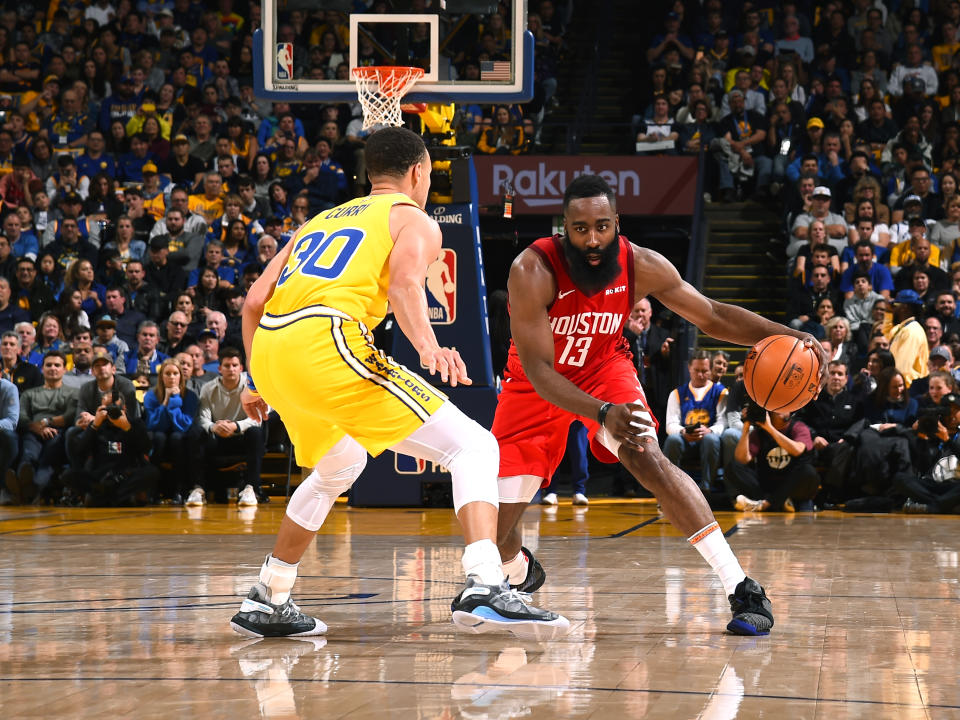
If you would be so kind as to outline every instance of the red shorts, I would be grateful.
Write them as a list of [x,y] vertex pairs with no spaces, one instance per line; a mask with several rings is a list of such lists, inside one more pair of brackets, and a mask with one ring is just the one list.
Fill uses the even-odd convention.
[[[614,463],[620,461],[595,437],[600,427],[594,417],[586,418],[559,408],[540,397],[528,380],[512,380],[502,385],[492,429],[500,448],[500,477],[531,475],[549,481],[565,454],[569,425],[579,419],[588,429],[591,451],[601,462]],[[642,403],[653,418],[634,367],[628,358],[618,358],[586,381],[578,383],[578,387],[598,399],[617,404],[632,402]]]

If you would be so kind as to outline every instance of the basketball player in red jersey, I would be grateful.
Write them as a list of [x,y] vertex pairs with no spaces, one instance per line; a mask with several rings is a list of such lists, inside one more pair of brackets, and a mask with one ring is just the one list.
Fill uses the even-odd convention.
[[748,346],[771,334],[788,334],[816,344],[815,339],[740,308],[710,300],[682,279],[672,264],[659,253],[635,246],[619,234],[614,192],[600,176],[582,175],[570,183],[564,197],[564,235],[537,240],[514,260],[508,282],[513,339],[492,431],[500,446],[500,505],[498,545],[509,583],[523,592],[532,592],[542,585],[546,575],[539,563],[521,543],[518,521],[539,487],[549,480],[563,456],[568,427],[577,418],[589,429],[592,452],[603,462],[620,462],[657,498],[667,519],[685,534],[718,575],[729,598],[734,617],[726,627],[732,634],[767,635],[774,624],[771,606],[763,588],[743,572],[696,483],[662,454],[656,439],[657,422],[647,404],[621,331],[635,301],[649,294],[714,338]]

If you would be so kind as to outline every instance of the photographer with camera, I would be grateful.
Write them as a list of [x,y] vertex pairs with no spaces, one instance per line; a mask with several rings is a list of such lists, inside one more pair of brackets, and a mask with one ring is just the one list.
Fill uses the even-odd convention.
[[741,438],[736,447],[731,476],[726,479],[727,491],[737,510],[744,511],[783,510],[787,512],[809,512],[814,510],[813,500],[819,488],[819,477],[813,465],[813,440],[808,426],[788,413],[768,412],[751,400],[747,407]]
[[101,403],[102,396],[106,393],[116,391],[123,396],[127,415],[131,417],[139,417],[139,407],[136,397],[136,391],[131,381],[125,377],[117,375],[113,357],[107,348],[99,346],[94,348],[92,363],[92,372],[94,379],[79,389],[74,426],[67,431],[67,441],[68,457],[73,465],[75,458],[69,456],[72,436],[81,432],[95,419],[95,415]]
[[[929,405],[921,410],[915,427],[916,439],[913,448],[913,464],[917,472],[899,474],[895,476],[895,489],[907,498],[901,510],[907,513],[960,513],[960,474],[958,470],[958,458],[960,454],[960,396],[952,392],[941,396],[937,404]],[[931,396],[935,393],[931,379]]]
[[128,415],[124,395],[113,388],[100,394],[100,402],[91,420],[80,433],[70,433],[68,452],[72,466],[63,474],[64,494],[62,502],[73,505],[81,499],[86,506],[121,506],[151,504],[156,493],[160,475],[159,469],[148,463],[146,457],[150,449],[150,440],[144,423],[135,412]]

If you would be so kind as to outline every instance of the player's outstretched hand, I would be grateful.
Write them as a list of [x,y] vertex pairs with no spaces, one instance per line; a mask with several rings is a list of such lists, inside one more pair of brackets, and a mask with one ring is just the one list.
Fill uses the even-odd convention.
[[241,404],[246,414],[250,419],[261,422],[266,420],[269,408],[266,402],[258,395],[252,394],[248,388],[244,388],[241,395]]
[[[626,403],[613,406],[607,413],[604,423],[604,429],[622,444],[626,443],[641,453],[643,450],[643,444],[654,441],[647,429],[655,427],[648,410],[644,405],[636,403]],[[641,435],[646,431],[648,435]]]
[[454,388],[459,384],[466,385],[472,385],[472,380],[468,377],[465,364],[458,352],[453,348],[438,347],[437,349],[423,352],[420,357],[421,365],[429,370],[431,375],[439,373],[442,381],[447,382]]

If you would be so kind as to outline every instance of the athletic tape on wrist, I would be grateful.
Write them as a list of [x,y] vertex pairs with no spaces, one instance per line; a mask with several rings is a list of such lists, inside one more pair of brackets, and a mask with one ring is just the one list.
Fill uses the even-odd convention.
[[597,417],[599,425],[603,428],[607,414],[614,404],[609,402],[603,403],[598,411]]

